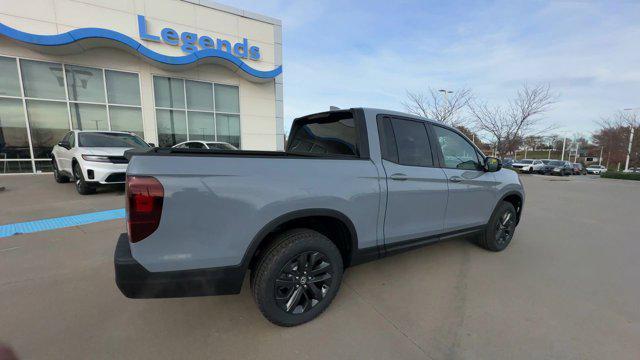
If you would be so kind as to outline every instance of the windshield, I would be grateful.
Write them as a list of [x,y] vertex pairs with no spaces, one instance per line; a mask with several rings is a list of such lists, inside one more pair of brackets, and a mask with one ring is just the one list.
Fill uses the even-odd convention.
[[147,148],[150,146],[143,140],[135,135],[123,133],[95,132],[78,133],[79,147],[111,147],[134,148]]
[[556,166],[563,166],[564,164],[564,162],[562,161],[551,161],[550,160],[549,165]]
[[237,150],[237,148],[229,144],[225,143],[221,143],[209,142],[211,143],[206,143],[209,148],[209,149],[222,150]]
[[524,160],[517,161],[520,163],[523,164],[532,164],[533,162],[533,160],[524,159]]

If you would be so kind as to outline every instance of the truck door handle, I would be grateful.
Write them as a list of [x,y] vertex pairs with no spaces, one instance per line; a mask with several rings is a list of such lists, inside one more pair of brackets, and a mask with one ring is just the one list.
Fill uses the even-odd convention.
[[454,176],[449,179],[449,180],[453,182],[461,182],[463,179],[461,177],[457,176]]
[[394,174],[393,174],[389,177],[393,180],[404,181],[408,179],[408,177],[406,174],[396,173]]

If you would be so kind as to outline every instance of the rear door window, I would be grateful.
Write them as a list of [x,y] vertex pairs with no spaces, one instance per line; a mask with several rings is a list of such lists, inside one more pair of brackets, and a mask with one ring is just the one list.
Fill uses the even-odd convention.
[[391,122],[395,137],[398,155],[398,163],[402,165],[411,166],[418,166],[429,167],[433,166],[433,161],[425,123],[421,121],[414,121],[395,118],[391,118]]
[[351,112],[335,112],[337,113],[322,114],[314,118],[313,116],[307,119],[300,120],[299,125],[293,130],[291,139],[289,140],[288,151],[292,153],[306,153],[320,155],[329,155],[356,156],[360,155],[357,142],[358,138],[355,121]]
[[434,164],[427,130],[424,122],[405,119],[386,117],[378,118],[378,128],[382,154],[383,159],[402,165],[413,166],[432,167]]

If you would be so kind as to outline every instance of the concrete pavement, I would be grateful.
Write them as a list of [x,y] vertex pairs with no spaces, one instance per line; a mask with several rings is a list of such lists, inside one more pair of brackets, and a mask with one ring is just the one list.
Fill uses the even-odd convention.
[[[263,319],[252,299],[246,282],[241,295],[182,299],[131,300],[123,297],[114,284],[112,258],[117,235],[124,230],[124,221],[112,221],[0,239],[0,342],[10,343],[22,359],[116,358],[157,359],[193,358],[238,359],[590,359],[640,359],[640,243],[638,239],[640,214],[640,183],[589,177],[554,178],[539,176],[523,176],[527,197],[523,219],[509,248],[501,253],[488,253],[463,240],[446,242],[348,269],[342,287],[332,306],[320,318],[296,328],[280,328]],[[73,193],[73,186],[53,184],[45,192],[37,182],[52,180],[44,176],[28,177],[18,176],[0,178],[8,190],[0,194],[0,224],[43,217],[123,207],[123,197],[117,192],[104,192],[96,196],[81,197]],[[27,189],[43,196],[43,200],[29,198]],[[19,178],[20,187],[12,187],[13,178]]]

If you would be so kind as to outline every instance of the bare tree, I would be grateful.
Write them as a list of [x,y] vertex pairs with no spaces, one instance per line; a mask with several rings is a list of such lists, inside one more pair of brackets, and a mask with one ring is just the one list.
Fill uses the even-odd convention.
[[471,91],[468,89],[457,90],[450,94],[442,94],[437,90],[429,88],[428,93],[416,92],[407,91],[407,100],[403,102],[407,112],[446,124],[452,126],[461,126],[466,123],[466,119],[464,115],[464,111],[470,103],[473,97]]
[[510,101],[506,107],[496,106],[490,106],[485,103],[472,103],[469,107],[471,115],[477,129],[489,133],[493,139],[498,152],[505,154],[515,151],[525,137],[538,135],[551,130],[556,126],[551,126],[540,129],[539,125],[543,114],[549,110],[555,101],[555,97],[550,92],[549,85],[539,85],[532,87],[526,84],[518,91],[515,98]]

